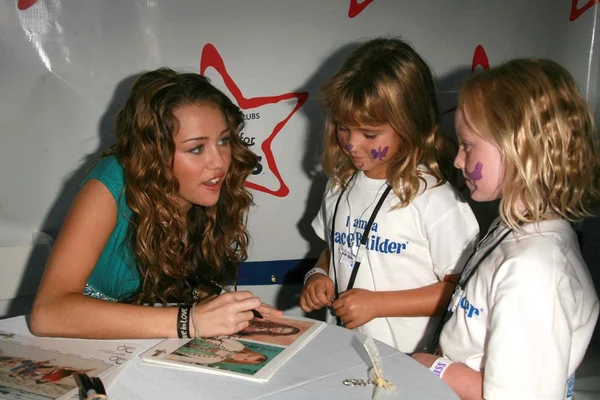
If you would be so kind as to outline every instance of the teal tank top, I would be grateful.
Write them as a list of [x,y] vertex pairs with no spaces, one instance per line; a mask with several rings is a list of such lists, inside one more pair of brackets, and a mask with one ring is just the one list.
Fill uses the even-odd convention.
[[89,278],[83,293],[95,298],[118,302],[128,300],[140,290],[140,279],[135,260],[126,241],[129,222],[133,211],[127,206],[124,188],[124,176],[123,169],[115,156],[111,156],[102,159],[84,179],[81,186],[91,179],[96,179],[107,187],[116,201],[118,214],[116,225],[107,242]]

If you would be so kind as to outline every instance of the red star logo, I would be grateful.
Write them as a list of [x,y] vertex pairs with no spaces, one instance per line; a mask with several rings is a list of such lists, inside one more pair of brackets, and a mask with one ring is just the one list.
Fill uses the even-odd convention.
[[486,52],[482,45],[478,45],[475,50],[472,62],[472,71],[470,72],[474,72],[476,67],[479,66],[483,67],[486,71],[490,69],[489,62]]
[[270,135],[265,139],[261,145],[261,149],[265,156],[266,162],[268,167],[279,183],[279,188],[269,188],[253,182],[247,182],[246,186],[253,189],[279,197],[286,197],[289,193],[289,189],[279,173],[273,153],[271,149],[271,145],[276,136],[290,119],[296,111],[300,109],[306,101],[308,97],[308,92],[292,93],[287,93],[276,96],[270,96],[246,98],[228,73],[223,60],[217,50],[212,44],[208,43],[204,47],[202,51],[200,67],[200,73],[204,75],[207,68],[212,67],[221,75],[225,85],[234,98],[241,109],[247,110],[292,99],[297,99],[296,105],[290,113],[285,118],[275,125]]
[[[482,45],[478,45],[475,50],[472,61],[472,66],[471,73],[473,73],[478,66],[481,66],[483,69],[488,70],[490,69],[489,62],[486,52]],[[456,111],[456,107],[453,107],[441,113],[445,114]]]
[[578,0],[572,0],[570,15],[569,21],[574,21],[578,18],[589,9],[600,2],[600,0],[589,0],[585,5],[580,8],[578,8]]
[[363,11],[368,5],[374,1],[375,0],[350,0],[350,4],[348,12],[348,16],[349,18],[353,18],[355,17]]
[[37,0],[18,0],[17,5],[18,9],[21,10],[25,10],[29,8],[37,2]]

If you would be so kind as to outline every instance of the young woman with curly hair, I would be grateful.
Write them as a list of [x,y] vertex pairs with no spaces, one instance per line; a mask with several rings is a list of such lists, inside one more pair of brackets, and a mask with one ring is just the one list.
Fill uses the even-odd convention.
[[[165,67],[144,74],[136,80],[127,103],[115,120],[116,142],[86,177],[64,223],[51,255],[35,301],[31,317],[31,330],[35,335],[92,338],[138,338],[171,337],[181,334],[180,323],[183,319],[198,337],[231,334],[247,327],[255,309],[270,315],[281,316],[281,312],[264,306],[249,292],[230,292],[215,296],[199,296],[199,279],[209,279],[224,283],[235,276],[237,265],[247,259],[248,237],[245,222],[252,199],[244,185],[256,162],[256,156],[240,141],[239,132],[243,125],[243,116],[239,108],[203,76],[193,73],[178,73]],[[151,307],[143,305],[174,302],[191,305],[182,312],[180,307]]]

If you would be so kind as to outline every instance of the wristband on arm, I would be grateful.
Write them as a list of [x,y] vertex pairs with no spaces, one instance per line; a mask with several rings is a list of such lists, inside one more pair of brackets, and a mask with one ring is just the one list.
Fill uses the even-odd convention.
[[179,338],[191,338],[190,333],[190,317],[191,319],[190,310],[190,305],[184,304],[180,304],[179,307],[177,322],[177,332]]
[[436,375],[441,379],[449,366],[455,362],[443,357],[440,357],[436,359],[436,360],[430,367],[429,369]]
[[316,274],[323,274],[327,276],[328,276],[328,273],[324,270],[321,268],[316,267],[314,268],[313,268],[306,273],[304,277],[304,285],[305,285],[308,279],[312,276]]

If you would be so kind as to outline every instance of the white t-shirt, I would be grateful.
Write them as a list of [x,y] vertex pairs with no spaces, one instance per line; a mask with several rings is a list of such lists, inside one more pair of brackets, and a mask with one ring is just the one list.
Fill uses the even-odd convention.
[[[478,224],[469,206],[448,183],[435,187],[436,179],[428,174],[422,174],[428,185],[422,182],[419,194],[407,207],[391,209],[400,202],[392,190],[382,206],[371,229],[368,242],[359,249],[362,259],[354,287],[375,291],[396,291],[419,288],[439,282],[445,275],[460,273],[466,259],[473,249],[478,235]],[[335,223],[335,232],[331,232],[334,209],[340,193],[340,187],[333,188],[329,182],[319,213],[312,223],[315,232],[327,242],[330,250],[332,238],[336,248],[330,258],[329,275],[334,280],[333,264],[335,265],[340,293],[346,290],[356,255],[356,249],[373,210],[386,187],[386,180],[367,178],[363,172],[359,172],[354,180],[350,182],[340,201]],[[421,317],[376,318],[356,330],[405,352],[413,352],[427,345],[439,318]],[[335,322],[334,317],[328,316],[328,322]]]
[[[443,353],[449,359],[463,363],[477,371],[484,370],[484,396],[485,400],[506,399],[548,400],[565,398],[567,381],[579,365],[590,341],[599,312],[599,302],[588,271],[581,256],[576,236],[567,221],[561,220],[550,220],[523,226],[524,232],[511,232],[481,263],[466,287],[455,313],[443,329],[440,342]],[[502,223],[492,232],[498,221],[491,226],[489,235],[481,244],[472,261],[477,262],[486,252],[509,229]]]

